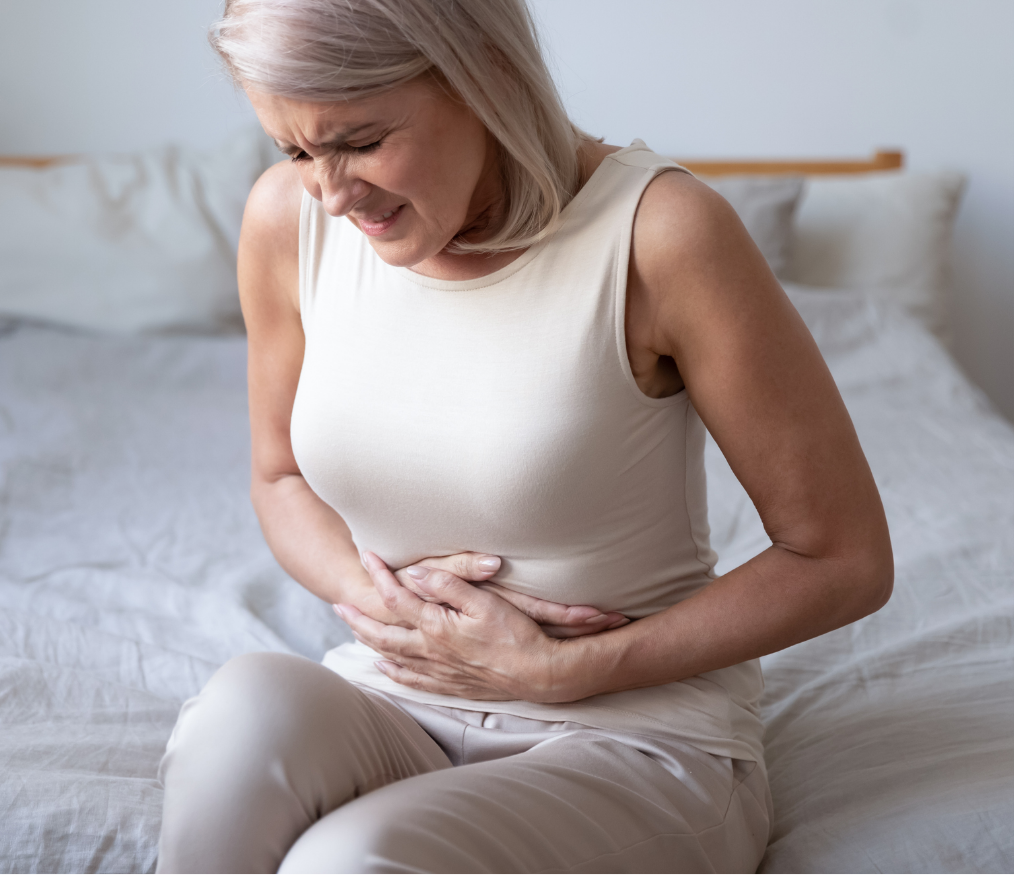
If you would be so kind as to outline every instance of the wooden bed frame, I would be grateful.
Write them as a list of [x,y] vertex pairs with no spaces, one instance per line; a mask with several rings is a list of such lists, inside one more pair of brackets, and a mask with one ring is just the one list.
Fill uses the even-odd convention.
[[62,163],[71,163],[79,157],[73,155],[61,156],[32,156],[0,155],[0,167],[18,167],[40,169]]
[[[905,163],[902,151],[878,150],[868,159],[813,160],[770,160],[766,159],[718,160],[675,159],[693,173],[705,176],[746,175],[806,175],[855,174],[902,169]],[[73,162],[78,156],[0,156],[0,167],[10,167],[43,168],[62,163]]]
[[727,159],[719,160],[673,159],[696,175],[709,176],[742,175],[817,175],[856,174],[903,169],[904,157],[902,151],[888,150],[878,150],[868,159],[812,160],[791,159],[787,160],[735,160]]

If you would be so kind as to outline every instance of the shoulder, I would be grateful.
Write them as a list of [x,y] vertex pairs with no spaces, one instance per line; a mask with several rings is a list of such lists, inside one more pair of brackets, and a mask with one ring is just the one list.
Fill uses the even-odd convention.
[[675,351],[684,344],[715,340],[712,333],[724,331],[730,320],[755,307],[766,308],[769,313],[781,312],[783,293],[762,255],[731,205],[711,188],[685,172],[663,172],[647,185],[635,214],[628,275],[628,335],[631,342],[676,358]]
[[633,253],[641,269],[650,273],[659,271],[666,275],[677,263],[684,272],[752,250],[752,241],[732,207],[714,190],[688,173],[675,171],[662,172],[649,183],[642,196],[635,215],[633,231]]
[[630,258],[630,291],[662,307],[691,305],[695,302],[733,296],[740,290],[768,287],[772,293],[779,288],[765,260],[733,208],[716,191],[687,173],[673,171],[660,173],[645,189],[634,218]]
[[251,234],[290,237],[294,234],[298,242],[299,214],[304,190],[297,172],[289,161],[285,160],[277,163],[264,172],[254,185],[248,198],[244,214],[244,231]]
[[283,286],[286,294],[298,302],[299,219],[304,188],[295,169],[289,161],[281,161],[264,172],[255,184],[248,198],[244,214],[238,257],[241,295],[246,298]]

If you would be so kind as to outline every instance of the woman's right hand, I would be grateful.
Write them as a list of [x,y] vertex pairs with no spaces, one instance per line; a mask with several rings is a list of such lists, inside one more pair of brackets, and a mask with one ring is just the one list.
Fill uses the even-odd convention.
[[620,627],[631,621],[618,612],[604,612],[587,605],[566,605],[537,598],[513,591],[498,584],[488,582],[500,569],[500,558],[489,554],[466,552],[444,557],[428,558],[393,572],[401,584],[424,600],[433,601],[433,597],[421,589],[407,569],[419,566],[446,571],[503,599],[539,624],[546,635],[556,638],[573,638]]

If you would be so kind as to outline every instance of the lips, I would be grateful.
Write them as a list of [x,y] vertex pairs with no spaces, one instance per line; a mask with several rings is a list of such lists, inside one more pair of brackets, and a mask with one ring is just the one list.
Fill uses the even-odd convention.
[[378,236],[384,233],[394,225],[402,214],[405,205],[403,204],[392,210],[386,211],[376,216],[366,219],[358,219],[358,223],[362,231],[369,236]]

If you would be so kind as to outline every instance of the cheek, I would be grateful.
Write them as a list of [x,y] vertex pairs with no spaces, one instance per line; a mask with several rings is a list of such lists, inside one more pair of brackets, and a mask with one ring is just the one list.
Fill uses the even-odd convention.
[[407,162],[405,167],[399,169],[396,177],[388,176],[388,190],[405,196],[412,204],[416,213],[428,222],[439,226],[460,224],[467,214],[474,182],[470,168],[458,161],[434,160],[430,155],[418,161]]

